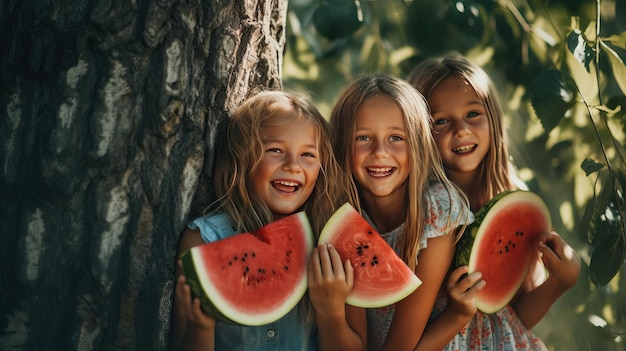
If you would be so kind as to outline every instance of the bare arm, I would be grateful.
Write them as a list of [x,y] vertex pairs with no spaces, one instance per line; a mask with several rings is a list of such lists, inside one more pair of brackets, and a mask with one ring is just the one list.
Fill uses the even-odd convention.
[[539,245],[539,250],[541,253],[543,262],[549,274],[548,279],[536,288],[521,294],[514,304],[514,308],[527,329],[533,328],[545,315],[558,298],[576,283],[580,273],[580,261],[574,250],[555,232],[546,233],[545,239]]
[[413,350],[419,343],[434,305],[436,297],[449,268],[454,252],[454,235],[445,235],[440,237],[428,240],[428,247],[420,251],[418,263],[415,273],[422,281],[422,285],[410,295],[396,304],[395,312],[390,329],[383,346],[383,350],[390,351]]
[[474,272],[461,279],[462,275],[468,272],[468,266],[460,266],[451,273],[447,283],[448,305],[442,313],[429,323],[419,343],[415,349],[416,351],[429,350],[442,350],[453,338],[458,332],[464,328],[474,315],[477,310],[475,299],[476,295],[485,285],[481,272]]
[[365,310],[344,304],[346,299],[353,285],[353,269],[349,260],[344,263],[341,262],[341,258],[335,248],[329,245],[323,244],[313,249],[308,267],[309,296],[315,309],[319,335],[319,350],[351,350],[360,351],[366,349],[366,323]]
[[193,247],[204,243],[198,231],[186,229],[183,233],[179,242],[177,257],[176,271],[175,272],[177,279],[175,295],[172,318],[172,329],[170,347],[173,350],[214,350],[215,323],[214,319],[204,313],[201,309],[200,304],[200,300],[191,296],[190,288],[186,281],[180,262],[180,255]]

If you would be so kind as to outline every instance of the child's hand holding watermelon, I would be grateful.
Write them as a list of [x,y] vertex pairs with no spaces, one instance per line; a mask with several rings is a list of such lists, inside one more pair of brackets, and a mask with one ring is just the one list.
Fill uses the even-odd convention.
[[559,297],[573,286],[577,282],[580,271],[580,260],[571,246],[566,243],[559,234],[553,231],[549,231],[539,242],[538,249],[542,256],[543,263],[548,273],[548,278],[541,284],[532,288],[527,292],[521,296],[519,300],[515,303],[515,308],[520,318],[527,328],[531,328],[541,320],[550,307]]
[[549,274],[548,281],[553,280],[556,284],[561,286],[562,293],[574,286],[578,279],[580,272],[580,260],[571,246],[566,243],[558,233],[552,231],[546,234],[544,241],[540,242],[539,249],[542,255],[543,262]]
[[458,267],[450,274],[447,285],[448,303],[450,308],[456,310],[458,314],[466,316],[472,316],[477,312],[476,295],[484,288],[486,284],[482,277],[482,273],[478,272],[474,272],[468,275],[469,268],[466,264],[462,266]]
[[192,324],[194,329],[199,329],[214,330],[216,323],[214,318],[204,313],[201,307],[201,300],[198,298],[193,298],[191,292],[190,287],[187,283],[185,275],[181,275],[177,281],[175,294],[176,304],[183,307],[181,309],[182,313],[191,327]]
[[326,323],[319,323],[322,321],[332,320],[336,318],[345,319],[345,302],[353,286],[354,271],[348,259],[344,264],[336,249],[331,244],[321,243],[313,250],[308,266],[308,282],[309,296],[315,308],[320,328]]

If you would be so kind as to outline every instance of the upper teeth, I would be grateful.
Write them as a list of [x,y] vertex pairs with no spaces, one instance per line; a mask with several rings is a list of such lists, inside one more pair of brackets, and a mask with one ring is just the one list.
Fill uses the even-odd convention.
[[388,168],[368,168],[369,171],[374,172],[389,172],[393,169],[390,167]]
[[300,185],[296,182],[286,181],[275,181],[275,183],[276,183],[287,186],[292,186],[294,187]]
[[467,145],[459,147],[458,147],[452,150],[455,151],[467,151],[471,150],[474,146],[475,145]]

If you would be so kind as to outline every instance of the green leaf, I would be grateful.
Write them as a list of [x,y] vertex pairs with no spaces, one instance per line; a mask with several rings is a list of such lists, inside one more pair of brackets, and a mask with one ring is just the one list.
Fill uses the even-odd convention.
[[592,197],[585,207],[585,211],[582,218],[581,223],[581,228],[584,228],[583,237],[582,239],[586,241],[587,243],[591,245],[595,244],[594,239],[595,238],[594,234],[596,230],[595,222],[593,219],[596,209],[596,194],[594,193]]
[[576,84],[570,76],[556,69],[550,69],[543,72],[537,77],[533,83],[533,89],[531,97],[531,104],[541,122],[546,133],[548,133],[557,126],[566,113],[573,107],[576,102],[577,90]]
[[598,286],[606,285],[617,273],[623,264],[626,252],[626,235],[624,219],[621,209],[624,205],[624,200],[616,190],[615,186],[616,174],[609,173],[597,199],[597,208],[602,211],[596,211],[594,221],[596,225],[594,226],[593,241],[598,243],[592,254],[590,264],[590,276],[593,282]]
[[581,168],[585,171],[586,175],[587,176],[588,176],[593,173],[598,171],[605,167],[605,164],[601,163],[599,163],[591,159],[587,158],[581,163]]
[[599,286],[603,286],[609,283],[619,270],[624,262],[624,255],[625,251],[624,247],[625,243],[623,233],[611,233],[604,238],[594,250],[591,257],[590,266],[590,275],[593,283]]
[[570,32],[566,38],[567,47],[569,51],[574,57],[577,61],[583,65],[588,73],[590,70],[590,64],[593,60],[594,56],[594,52],[592,48],[587,44],[580,30],[579,29],[575,29]]
[[[588,209],[591,211],[589,223],[587,227],[583,227],[587,230],[586,234],[588,243],[596,247],[601,241],[605,239],[607,235],[617,231],[617,223],[614,219],[619,215],[614,212],[614,208],[612,206],[614,178],[610,172],[606,172],[607,175],[600,191],[597,195],[594,191],[593,201],[593,207]],[[596,183],[599,179],[600,175],[599,175]]]
[[620,88],[623,93],[626,94],[626,66],[621,58],[616,51],[614,51],[610,46],[601,40],[600,45],[602,49],[607,55],[612,68],[613,76],[617,84]]
[[624,335],[624,333],[622,332],[615,332],[611,330],[608,326],[593,326],[593,330],[597,333],[602,340],[609,341],[613,341],[618,337]]

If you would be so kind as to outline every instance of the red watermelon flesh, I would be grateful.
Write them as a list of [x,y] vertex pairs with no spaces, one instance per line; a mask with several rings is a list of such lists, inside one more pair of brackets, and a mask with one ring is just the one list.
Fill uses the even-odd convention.
[[217,319],[237,324],[254,326],[271,323],[283,317],[302,299],[307,287],[306,267],[313,247],[313,234],[305,212],[299,212],[268,224],[254,232],[237,234],[228,238],[194,247],[181,256],[184,271],[194,296],[200,296],[203,309]]
[[538,244],[542,235],[551,229],[551,220],[549,212],[545,204],[540,197],[529,191],[516,190],[504,192],[495,197],[484,206],[476,215],[476,221],[466,229],[465,233],[457,246],[458,264],[468,264],[470,272],[481,272],[486,285],[479,293],[476,298],[476,303],[479,310],[485,313],[494,313],[506,306],[517,293],[527,274],[532,261],[538,258]]
[[344,261],[349,258],[354,269],[354,286],[345,303],[355,306],[366,308],[376,308],[390,305],[404,298],[418,288],[421,282],[411,269],[397,255],[391,247],[350,204],[346,203],[334,213],[321,232],[319,242],[331,243],[337,250]]

